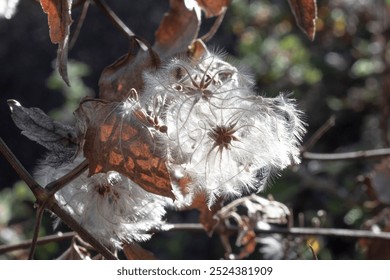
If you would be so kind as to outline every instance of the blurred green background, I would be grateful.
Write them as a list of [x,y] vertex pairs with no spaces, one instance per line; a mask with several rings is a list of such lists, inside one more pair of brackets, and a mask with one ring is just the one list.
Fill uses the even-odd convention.
[[[304,143],[333,115],[336,120],[335,126],[325,133],[311,149],[314,153],[333,153],[389,147],[390,81],[390,0],[340,0],[318,1],[317,33],[313,43],[297,27],[289,5],[286,0],[258,1],[233,0],[222,25],[209,45],[224,50],[255,79],[257,93],[270,97],[275,96],[282,92],[292,92],[305,116],[308,131]],[[72,123],[72,113],[83,96],[95,96],[98,91],[98,81],[101,70],[127,51],[128,41],[111,24],[95,6],[90,8],[79,38],[69,55],[69,71],[72,88],[66,87],[53,69],[53,61],[56,56],[56,47],[50,43],[46,18],[37,2],[21,0],[12,19],[0,19],[0,135],[30,172],[45,153],[43,148],[23,137],[13,123],[6,103],[6,99],[15,99],[27,107],[39,107],[56,119]],[[263,195],[271,194],[278,201],[287,205],[293,212],[294,226],[389,230],[390,169],[388,160],[366,160],[324,162],[304,159],[301,165],[290,168],[277,177]],[[32,196],[5,160],[0,159],[0,244],[14,243],[31,237],[35,212]],[[320,259],[389,259],[390,243],[385,241],[369,242],[351,238],[321,237],[305,238],[284,238],[286,258],[313,258],[307,246],[309,240]],[[143,246],[154,252],[159,259],[222,259],[224,251],[217,236],[209,238],[203,233],[159,233]],[[151,41],[164,12],[169,8],[168,1],[133,1],[118,0],[110,2],[110,6],[136,34]],[[37,258],[55,258],[68,246],[69,242],[56,243],[38,247]],[[169,213],[168,222],[197,222],[197,212]],[[50,215],[45,215],[41,235],[53,233]],[[22,258],[27,255],[23,252],[17,252],[0,258]],[[213,20],[205,20],[201,30],[202,35],[210,28]],[[250,258],[262,258],[267,257],[257,250]],[[73,10],[74,20],[80,15],[80,7]]]

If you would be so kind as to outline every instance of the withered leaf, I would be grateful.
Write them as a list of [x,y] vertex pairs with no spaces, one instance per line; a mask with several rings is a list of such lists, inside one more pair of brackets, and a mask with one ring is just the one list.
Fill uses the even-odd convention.
[[136,117],[132,113],[127,112],[120,102],[105,102],[101,100],[85,100],[81,104],[76,113],[79,119],[85,119],[85,140],[83,149],[84,155],[89,161],[89,175],[103,172],[116,171],[126,176],[136,183],[146,191],[167,197],[174,198],[170,181],[170,177],[164,160],[154,153],[154,145],[152,137],[148,129],[139,123]]
[[75,128],[53,120],[48,116],[39,108],[25,108],[17,100],[8,100],[8,104],[12,113],[11,117],[18,128],[22,131],[21,133],[29,139],[38,143],[54,153],[54,155],[62,159],[68,158],[74,155],[78,149],[78,145]]
[[70,246],[62,255],[57,258],[57,260],[84,260],[91,259],[91,257],[87,249],[80,245],[79,245],[73,240],[70,245]]
[[128,243],[123,246],[123,251],[126,256],[128,260],[154,260],[156,259],[153,253],[143,248],[139,245],[135,243]]
[[204,10],[206,17],[211,17],[220,15],[224,10],[226,8],[230,5],[231,0],[196,0],[201,8]]
[[196,209],[200,212],[199,221],[202,225],[210,237],[218,223],[218,218],[214,217],[217,212],[221,209],[222,205],[222,200],[220,197],[213,205],[209,210],[207,200],[207,195],[201,192],[196,194],[194,198],[190,208],[195,209]]
[[289,0],[289,3],[296,20],[297,24],[304,33],[308,36],[310,40],[314,40],[316,30],[317,8],[316,0]]
[[[144,71],[154,69],[158,67],[160,63],[159,57],[153,50],[149,44],[140,38],[134,36],[130,38],[130,45],[128,53],[120,58],[112,64],[105,68],[99,80],[99,98],[109,101],[120,101],[125,99],[132,88],[134,88],[139,93],[143,87],[143,78],[142,76]],[[147,47],[147,51],[143,51],[140,45],[140,43]]]
[[179,0],[170,0],[170,11],[165,14],[155,35],[156,41],[153,47],[155,51],[159,54],[162,59],[166,58],[175,54],[185,52],[193,40],[197,37],[200,26],[200,22],[199,7],[194,6],[192,10],[185,6],[185,1]]
[[60,74],[65,82],[69,85],[69,80],[67,72],[68,46],[70,26],[72,23],[71,12],[72,0],[40,0],[41,5],[43,10],[48,16],[48,23],[50,31],[49,33],[52,43],[58,44],[57,61],[57,66]]
[[256,247],[256,235],[254,231],[253,226],[249,218],[245,216],[243,216],[239,224],[239,233],[236,241],[236,245],[238,246],[242,246],[242,247],[238,256],[237,257],[238,259],[242,259],[247,257],[253,253]]

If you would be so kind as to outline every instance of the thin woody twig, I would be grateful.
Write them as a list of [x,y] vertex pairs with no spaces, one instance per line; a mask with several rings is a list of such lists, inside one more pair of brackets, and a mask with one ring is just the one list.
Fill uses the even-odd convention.
[[[35,243],[38,245],[43,245],[48,243],[61,241],[72,238],[74,237],[76,233],[74,232],[68,232],[66,233],[59,233],[38,238],[37,242]],[[33,241],[34,240],[30,239],[17,244],[7,245],[0,245],[0,254],[2,254],[13,251],[27,249],[30,247]]]
[[302,152],[304,152],[310,150],[318,141],[327,131],[335,125],[336,118],[333,114],[317,131],[313,134],[302,148]]
[[71,171],[65,175],[58,179],[48,184],[45,188],[49,193],[47,194],[50,196],[54,195],[55,193],[67,184],[80,175],[88,168],[88,162],[89,161],[85,160],[82,162]]
[[[259,229],[254,229],[255,233],[260,234],[269,234],[276,233],[288,235],[305,235],[328,236],[350,238],[356,238],[379,239],[385,239],[390,240],[390,232],[380,232],[378,233],[366,230],[336,229],[338,228],[301,228],[297,227],[289,228],[277,228],[276,227],[269,229],[265,230]],[[203,225],[195,223],[185,223],[183,224],[169,224],[165,225],[170,229],[167,231],[186,231],[193,232],[204,231]],[[225,229],[232,231],[237,231],[240,229],[235,226],[230,226]],[[218,226],[216,229],[216,233],[218,233]]]
[[218,30],[223,20],[226,13],[227,9],[226,7],[223,7],[221,14],[217,17],[213,25],[209,31],[199,39],[203,40],[201,41],[207,42],[211,39],[212,39],[215,34]]
[[[130,30],[126,25],[115,13],[107,4],[104,0],[94,0],[95,4],[100,8],[111,21],[124,35],[130,38],[131,37],[136,37],[135,33]],[[140,38],[138,37],[137,36],[136,40],[141,48],[145,51],[152,49]]]
[[8,162],[19,176],[27,185],[33,193],[37,200],[41,199],[42,201],[47,198],[45,191],[35,180],[24,167],[8,147],[2,139],[0,136],[0,151]]
[[[374,232],[366,230],[336,229],[338,228],[301,228],[297,227],[289,228],[278,228],[274,227],[266,230],[260,229],[254,229],[255,234],[273,234],[275,233],[287,235],[305,235],[326,236],[348,238],[384,239],[390,240],[390,232]],[[176,232],[180,231],[193,232],[204,232],[204,227],[199,223],[179,223],[175,224],[166,224],[165,226],[166,230],[162,230],[162,232]],[[55,235],[39,238],[36,244],[45,244],[50,242],[73,238],[76,233],[72,232],[59,235]],[[22,243],[13,245],[6,245],[0,246],[0,254],[15,250],[28,248],[31,244],[31,239]],[[236,226],[226,226],[222,231],[238,232],[239,228]],[[214,233],[218,233],[219,228],[217,227]],[[101,254],[107,259],[107,255]],[[159,230],[152,233],[160,232]],[[96,245],[92,247],[96,249]],[[109,254],[113,254],[110,251]]]
[[390,148],[386,148],[384,149],[380,149],[360,151],[341,153],[325,154],[327,153],[316,153],[304,152],[302,153],[302,157],[303,159],[314,160],[329,161],[346,160],[353,160],[373,158],[385,157],[390,155]]
[[[24,180],[30,189],[33,193],[39,205],[44,205],[55,214],[63,221],[72,229],[77,232],[80,236],[82,238],[89,243],[100,253],[107,259],[118,259],[110,251],[81,226],[64,210],[59,206],[57,201],[54,196],[49,195],[50,193],[45,189],[41,187],[21,164],[0,137],[0,151],[6,159],[11,165],[22,180]],[[73,174],[72,176],[65,176],[66,178],[65,182],[74,178]],[[82,171],[83,163],[79,165],[80,169],[76,168],[76,172]],[[54,184],[55,186],[59,186],[61,184]]]
[[68,225],[71,229],[78,233],[79,236],[85,241],[95,248],[95,250],[102,254],[106,259],[113,260],[117,259],[110,250],[109,250],[103,245],[86,230],[81,226],[64,210],[56,203],[52,203],[54,204],[48,205],[48,209],[50,210],[59,217],[60,217],[62,221]]
[[129,37],[135,35],[126,25],[111,9],[104,0],[94,0],[94,1],[96,4],[106,15],[120,31],[124,34]]
[[30,250],[28,258],[30,260],[32,260],[34,255],[37,243],[37,239],[38,241],[40,227],[44,211],[46,207],[46,203],[41,204],[43,205],[39,205],[38,210],[37,208],[36,219],[34,229],[33,238],[32,238]]
[[73,35],[70,41],[69,46],[69,50],[71,50],[74,46],[77,40],[81,30],[81,28],[84,22],[90,5],[90,1],[89,0],[85,0],[83,4],[82,10],[79,18],[78,19],[76,27],[74,30]]

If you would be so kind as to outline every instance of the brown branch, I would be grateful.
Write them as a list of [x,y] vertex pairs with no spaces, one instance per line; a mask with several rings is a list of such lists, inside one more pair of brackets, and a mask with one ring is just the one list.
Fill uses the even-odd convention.
[[325,154],[327,153],[316,153],[304,152],[302,153],[302,157],[303,159],[312,160],[331,161],[342,160],[353,160],[373,158],[385,157],[390,155],[390,148],[386,148],[384,149],[368,150],[364,151],[360,151],[341,153]]
[[20,162],[8,147],[2,139],[0,136],[0,151],[8,162],[19,176],[27,185],[33,193],[37,200],[42,201],[43,201],[48,198],[47,197],[46,192],[36,181],[29,173]]
[[[81,226],[64,210],[58,205],[58,201],[45,189],[41,187],[21,164],[0,137],[0,151],[6,159],[9,162],[21,179],[25,181],[27,185],[33,193],[37,201],[37,205],[44,205],[55,214],[70,227],[70,228],[78,233],[82,239],[89,243],[100,253],[107,259],[118,259],[110,251]],[[66,175],[60,179],[62,184],[64,182],[66,183],[73,179],[75,174],[82,171],[85,166],[85,161],[69,173],[72,175]],[[56,190],[60,184],[57,179],[53,185],[52,190]]]
[[[260,234],[271,234],[275,233],[287,235],[307,235],[328,236],[335,237],[356,238],[379,239],[386,239],[390,240],[390,232],[380,232],[378,233],[366,230],[336,229],[338,228],[299,228],[295,227],[291,228],[275,228],[277,227],[266,230],[258,229],[254,229],[255,233]],[[195,232],[204,231],[204,227],[200,224],[194,223],[185,223],[183,224],[166,224],[170,231],[174,232],[177,231],[184,231]],[[228,227],[223,230],[228,230],[233,232],[237,232],[240,228],[233,226]],[[215,232],[218,233],[218,226]]]
[[335,125],[336,118],[333,114],[317,131],[313,134],[302,148],[302,152],[305,152],[311,149],[326,132]]
[[69,46],[69,50],[71,50],[74,46],[78,38],[82,27],[84,22],[90,5],[90,1],[88,0],[83,0],[83,5],[81,13],[78,19],[76,27],[74,30],[73,35],[70,41]]
[[204,35],[200,38],[203,42],[207,42],[211,39],[212,39],[215,34],[218,30],[221,24],[222,23],[227,10],[227,7],[223,7],[223,9],[221,13],[216,19],[213,25],[209,31]]
[[122,33],[129,37],[136,35],[126,26],[126,25],[115,13],[115,12],[111,10],[111,9],[104,0],[94,0],[95,4],[99,7],[112,22]]
[[34,255],[37,243],[37,239],[38,241],[40,227],[44,211],[46,207],[46,203],[43,203],[41,206],[40,204],[37,210],[35,223],[33,237],[31,241],[31,245],[29,254],[28,259],[31,260],[32,260]]
[[55,193],[67,184],[76,178],[84,172],[88,167],[88,162],[89,161],[85,160],[82,162],[71,171],[60,178],[48,184],[45,188],[49,193],[47,194],[50,196],[54,195]]
[[[117,259],[110,250],[109,250],[95,238],[76,221],[56,203],[52,203],[54,204],[48,205],[48,209],[50,210],[59,217],[60,217],[62,221],[70,227],[73,231],[77,232],[80,237],[85,241],[95,248],[95,250],[103,255],[106,259],[113,260]],[[54,197],[50,198],[54,200]]]
[[[75,236],[75,232],[69,232],[65,233],[59,233],[39,238],[38,239],[36,243],[38,245],[43,245],[48,243],[61,241],[72,238]],[[27,249],[30,247],[33,241],[34,240],[30,239],[17,244],[7,245],[0,245],[0,254],[2,254],[13,251]]]

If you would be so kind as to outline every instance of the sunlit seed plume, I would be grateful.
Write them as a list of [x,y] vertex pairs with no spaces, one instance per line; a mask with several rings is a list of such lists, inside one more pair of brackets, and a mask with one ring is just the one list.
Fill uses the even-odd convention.
[[178,177],[190,177],[190,182],[187,187],[192,194],[199,191],[207,193],[210,207],[218,197],[239,196],[251,190],[263,190],[270,175],[292,164],[299,163],[299,144],[305,129],[301,119],[301,113],[297,110],[293,101],[282,95],[275,98],[263,98],[254,93],[250,80],[239,73],[237,69],[216,55],[207,52],[204,56],[197,60],[174,58],[163,67],[155,72],[144,75],[146,85],[141,105],[148,108],[161,118],[167,128],[167,143],[161,148],[166,149],[168,165]]
[[[165,208],[166,203],[164,198],[145,191],[136,184],[126,177],[114,171],[106,173],[101,173],[88,177],[86,173],[83,174],[55,194],[62,208],[63,208],[92,235],[104,244],[112,248],[120,248],[124,242],[128,242],[147,241],[151,236],[149,231],[153,229],[158,229],[162,227],[163,223],[162,219],[165,214]],[[49,166],[42,167],[37,173],[38,178],[44,185],[63,176],[84,160],[84,157],[77,157],[73,162],[57,168]]]

